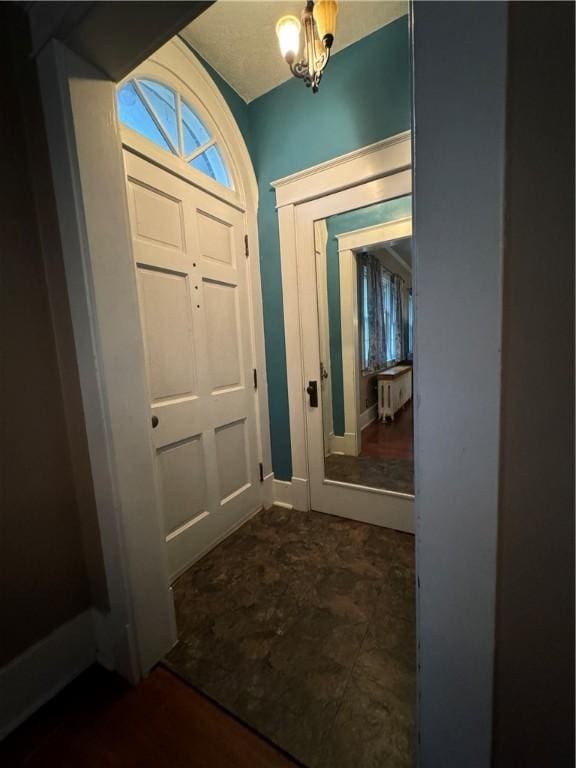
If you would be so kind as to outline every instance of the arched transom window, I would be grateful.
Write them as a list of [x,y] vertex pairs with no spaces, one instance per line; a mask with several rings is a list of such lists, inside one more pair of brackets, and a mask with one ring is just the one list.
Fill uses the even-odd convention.
[[192,167],[227,187],[232,188],[231,179],[215,139],[193,109],[180,94],[164,84],[152,79],[135,78],[125,83],[118,92],[119,121],[153,142],[164,150],[176,155]]

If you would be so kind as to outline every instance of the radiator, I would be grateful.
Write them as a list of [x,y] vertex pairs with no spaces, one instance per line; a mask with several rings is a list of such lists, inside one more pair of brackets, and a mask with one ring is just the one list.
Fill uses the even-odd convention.
[[378,375],[378,415],[380,420],[394,420],[396,412],[406,404],[412,397],[412,366],[395,366]]

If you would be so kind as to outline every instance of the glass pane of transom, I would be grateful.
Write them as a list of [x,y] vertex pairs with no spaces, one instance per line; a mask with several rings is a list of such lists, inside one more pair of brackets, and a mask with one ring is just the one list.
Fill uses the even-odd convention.
[[185,157],[191,154],[194,150],[210,141],[211,136],[206,128],[188,104],[183,101],[181,102],[183,135],[183,153]]
[[169,145],[159,129],[135,88],[132,82],[129,82],[120,89],[117,99],[120,121],[130,128],[144,136],[165,150],[171,151]]
[[145,95],[156,114],[162,126],[172,141],[175,147],[179,150],[179,145],[176,106],[176,94],[166,86],[156,81],[150,80],[138,80],[139,83]]
[[229,175],[220,152],[217,146],[213,145],[204,152],[189,162],[191,166],[211,177],[221,184],[229,188],[233,187],[232,186]]

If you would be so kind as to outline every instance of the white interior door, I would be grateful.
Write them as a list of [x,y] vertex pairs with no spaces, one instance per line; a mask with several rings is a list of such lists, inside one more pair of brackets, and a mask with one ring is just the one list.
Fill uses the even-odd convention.
[[253,376],[248,291],[248,271],[244,245],[244,213],[125,149],[128,198],[150,397],[151,422],[170,573],[173,579],[260,506],[259,464],[255,419],[256,399]]
[[399,197],[411,193],[411,171],[405,171],[295,206],[296,251],[303,371],[303,391],[310,382],[317,382],[318,403],[315,407],[304,390],[307,448],[311,507],[316,510],[408,532],[414,532],[414,509],[413,496],[325,478],[325,452],[323,416],[325,392],[320,385],[321,368],[320,363],[320,343],[321,303],[318,299],[318,279],[315,252],[315,223],[335,214],[346,212],[369,204]]

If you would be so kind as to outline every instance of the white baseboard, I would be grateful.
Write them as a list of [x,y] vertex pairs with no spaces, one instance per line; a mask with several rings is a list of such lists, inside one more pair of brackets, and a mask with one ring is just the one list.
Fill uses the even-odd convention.
[[112,623],[112,618],[110,613],[105,614],[100,611],[92,609],[93,633],[95,644],[97,651],[97,662],[110,671],[115,669],[115,662],[114,633]]
[[94,638],[93,615],[92,610],[86,610],[37,643],[0,670],[0,740],[6,736],[83,671],[96,661],[96,647]]
[[309,494],[309,483],[308,479],[295,477],[293,475],[292,480],[292,502],[295,509],[302,511],[306,511],[310,509]]
[[310,508],[308,494],[308,479],[293,477],[291,481],[285,481],[274,479],[273,483],[274,491],[274,503],[279,506],[291,509],[295,509],[305,511]]
[[377,419],[378,415],[378,404],[374,403],[373,405],[363,411],[360,415],[359,420],[361,432],[363,430]]
[[274,475],[272,472],[267,475],[264,478],[262,486],[262,503],[264,508],[268,508],[273,505],[275,500],[274,483]]
[[292,483],[289,481],[284,481],[275,479],[273,480],[274,498],[274,503],[278,506],[285,507],[291,509],[293,508],[292,497]]
[[[131,626],[123,623],[120,629],[111,612],[105,613],[93,607],[92,611],[93,627],[93,633],[96,649],[96,661],[107,670],[116,671],[135,686],[142,678],[142,672],[137,661],[137,651],[134,645],[135,641]],[[173,638],[177,636],[175,625],[175,612],[173,608],[170,617]],[[173,606],[173,599],[169,605]]]
[[357,455],[356,444],[356,433],[347,433],[343,436],[331,435],[330,442],[331,440],[331,453],[336,454],[353,455]]

